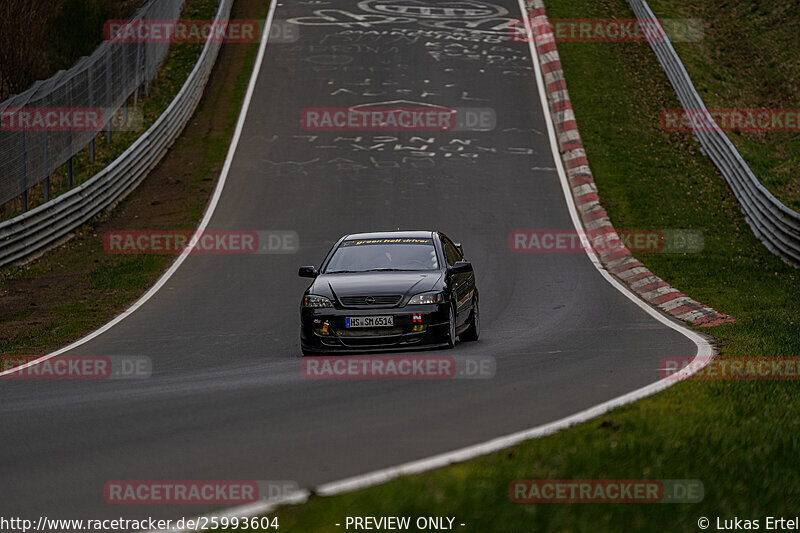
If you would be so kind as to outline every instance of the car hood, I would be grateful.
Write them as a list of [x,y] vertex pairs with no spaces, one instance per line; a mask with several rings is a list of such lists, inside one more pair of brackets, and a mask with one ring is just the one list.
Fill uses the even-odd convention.
[[437,271],[427,271],[425,272],[382,272],[348,273],[320,275],[310,288],[309,292],[323,296],[340,298],[347,296],[385,295],[401,295],[408,296],[437,289],[439,281],[442,277],[442,273]]

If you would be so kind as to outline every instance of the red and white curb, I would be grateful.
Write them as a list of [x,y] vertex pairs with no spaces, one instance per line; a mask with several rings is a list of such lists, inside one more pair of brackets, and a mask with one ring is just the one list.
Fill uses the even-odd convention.
[[734,319],[694,300],[655,275],[633,256],[629,249],[622,244],[606,211],[602,206],[579,132],[569,95],[553,32],[548,20],[542,0],[534,0],[528,4],[531,30],[538,55],[548,97],[549,107],[555,127],[559,150],[569,181],[570,188],[584,228],[593,232],[606,233],[622,245],[595,251],[603,266],[644,300],[667,314],[698,326],[713,326],[734,321]]

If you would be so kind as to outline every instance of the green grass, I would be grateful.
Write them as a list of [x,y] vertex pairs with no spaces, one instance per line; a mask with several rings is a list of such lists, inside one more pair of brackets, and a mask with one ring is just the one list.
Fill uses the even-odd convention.
[[[681,383],[658,395],[615,410],[597,420],[472,461],[421,475],[404,477],[381,486],[334,497],[312,497],[306,505],[282,507],[277,514],[283,531],[341,531],[345,516],[450,515],[467,524],[463,531],[519,532],[540,531],[696,531],[699,517],[759,518],[763,528],[765,515],[795,517],[800,499],[800,472],[797,457],[800,446],[800,405],[797,382],[755,381],[697,381]],[[720,340],[722,357],[800,356],[800,272],[771,255],[752,235],[730,190],[689,134],[666,133],[659,126],[660,111],[679,105],[647,43],[559,43],[560,50],[575,111],[601,197],[617,228],[691,228],[705,231],[705,248],[702,253],[682,255],[642,254],[640,258],[650,269],[687,294],[736,318],[736,322],[707,330]],[[694,504],[517,504],[508,501],[508,483],[519,478],[701,479],[705,487],[705,500]],[[563,0],[547,3],[550,18],[632,18],[626,0]]]
[[[657,15],[684,18],[698,18],[703,20],[705,28],[703,40],[697,43],[677,43],[676,48],[707,106],[713,108],[745,108],[800,109],[800,85],[796,82],[800,77],[800,32],[796,31],[800,23],[800,13],[795,2],[731,2],[724,0],[652,0],[651,4]],[[800,210],[800,132],[774,132],[770,133],[728,133],[731,139],[760,180],[782,201],[794,210]]]
[[150,272],[163,269],[164,258],[157,255],[146,254],[138,255],[126,256],[112,263],[103,265],[94,270],[89,276],[92,288],[104,291],[109,294],[139,289],[150,282]]

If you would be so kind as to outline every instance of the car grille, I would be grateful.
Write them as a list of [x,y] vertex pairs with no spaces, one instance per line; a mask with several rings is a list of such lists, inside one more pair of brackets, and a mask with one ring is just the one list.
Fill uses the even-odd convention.
[[341,297],[340,299],[343,305],[347,307],[364,306],[393,306],[397,305],[402,297],[401,295],[381,295],[379,296],[349,296]]
[[404,327],[384,327],[380,328],[345,328],[341,329],[337,328],[334,331],[338,337],[364,337],[385,336],[400,335],[404,333],[405,329]]

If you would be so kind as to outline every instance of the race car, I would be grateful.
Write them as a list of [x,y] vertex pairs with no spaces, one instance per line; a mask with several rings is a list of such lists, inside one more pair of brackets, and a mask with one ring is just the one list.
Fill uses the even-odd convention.
[[331,249],[318,269],[313,266],[300,267],[299,276],[315,279],[303,295],[301,306],[301,347],[303,355],[343,352],[389,351],[435,347],[454,348],[457,338],[463,341],[476,341],[480,333],[479,298],[472,264],[464,259],[462,246],[438,231],[392,231],[344,235]]

